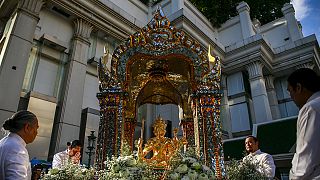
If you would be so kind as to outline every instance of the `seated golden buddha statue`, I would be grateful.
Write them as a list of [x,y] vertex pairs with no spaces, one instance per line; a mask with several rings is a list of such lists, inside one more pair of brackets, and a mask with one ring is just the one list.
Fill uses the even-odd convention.
[[[187,142],[185,138],[179,139],[177,137],[177,133],[178,129],[176,128],[175,127],[174,134],[174,138],[172,139],[165,137],[166,131],[166,126],[167,126],[164,120],[159,116],[153,125],[153,131],[155,135],[155,137],[148,139],[142,151],[142,141],[140,137],[139,141],[140,145],[138,150],[139,158],[140,159],[146,162],[150,165],[156,168],[167,168],[169,164],[170,158],[181,149],[182,146]],[[152,157],[149,159],[145,157],[150,153],[152,153]]]

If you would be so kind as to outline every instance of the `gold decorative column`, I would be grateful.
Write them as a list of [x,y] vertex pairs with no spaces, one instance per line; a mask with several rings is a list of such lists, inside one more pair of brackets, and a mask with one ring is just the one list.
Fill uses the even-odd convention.
[[127,143],[128,143],[131,148],[132,151],[133,149],[133,144],[134,146],[133,137],[134,133],[136,124],[136,122],[134,118],[125,118],[124,124],[123,137],[123,141]]
[[186,138],[188,143],[187,145],[188,147],[193,146],[195,145],[195,141],[194,126],[194,122],[192,118],[189,118],[181,120],[181,123],[180,123],[182,127],[183,133],[183,137],[185,137]]

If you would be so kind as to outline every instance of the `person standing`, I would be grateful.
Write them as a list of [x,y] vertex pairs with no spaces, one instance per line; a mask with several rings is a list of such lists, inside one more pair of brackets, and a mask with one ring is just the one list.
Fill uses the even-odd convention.
[[67,146],[68,146],[67,150],[60,152],[54,155],[52,164],[52,168],[61,168],[69,163],[78,164],[80,164],[81,153],[81,149],[82,145],[80,141],[79,140],[75,140],[70,143],[68,141]]
[[253,136],[247,136],[245,140],[245,148],[248,154],[248,155],[243,158],[243,160],[244,162],[250,160],[251,162],[252,160],[254,164],[258,165],[257,170],[258,171],[266,176],[271,179],[275,176],[275,166],[274,161],[271,155],[267,153],[261,152],[259,148],[259,142],[257,138]]
[[306,68],[301,68],[292,73],[288,78],[288,87],[287,89],[291,97],[300,110],[297,121],[297,130],[296,151],[293,158],[289,178],[292,180],[300,179],[298,180],[305,180],[320,179],[320,144],[319,140],[320,134],[320,79],[314,71],[310,69]]
[[31,165],[29,161],[29,156],[28,152],[26,148],[26,144],[32,143],[37,135],[37,129],[39,128],[38,121],[37,117],[33,113],[29,111],[23,110],[16,113],[10,118],[5,121],[3,125],[4,129],[9,131],[9,134],[0,140],[0,180],[31,180]]

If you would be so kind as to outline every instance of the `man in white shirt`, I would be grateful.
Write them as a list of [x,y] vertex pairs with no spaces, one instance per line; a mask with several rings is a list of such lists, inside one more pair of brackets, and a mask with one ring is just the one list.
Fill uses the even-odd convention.
[[67,144],[68,146],[67,150],[60,152],[54,155],[52,164],[52,168],[61,168],[69,163],[78,164],[80,164],[81,152],[82,143],[78,140],[74,140],[69,144]]
[[26,148],[26,144],[32,143],[37,135],[38,123],[36,116],[32,113],[28,111],[20,111],[16,113],[3,124],[3,128],[9,131],[10,133],[2,139],[0,141],[0,180],[31,180],[31,165],[30,165],[28,152]]
[[320,179],[320,140],[319,142],[320,134],[320,79],[314,71],[310,69],[306,68],[301,68],[292,73],[288,78],[288,90],[292,99],[299,108],[299,113],[297,121],[297,132],[296,151],[292,161],[292,167],[290,171],[290,180],[316,180]]
[[259,142],[257,138],[253,136],[248,136],[245,140],[245,148],[248,154],[248,155],[243,158],[243,162],[244,161],[252,160],[254,164],[258,165],[257,170],[258,171],[266,176],[271,179],[275,176],[275,168],[276,168],[272,157],[271,155],[260,151],[259,146]]

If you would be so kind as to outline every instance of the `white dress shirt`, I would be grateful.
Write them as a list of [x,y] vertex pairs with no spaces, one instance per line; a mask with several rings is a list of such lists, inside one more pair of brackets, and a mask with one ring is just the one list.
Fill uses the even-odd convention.
[[25,141],[18,135],[14,133],[10,133],[2,139],[0,141],[0,179],[3,180],[30,180],[31,178],[31,165],[29,161],[29,155],[27,150]]
[[60,168],[68,164],[69,160],[68,149],[67,150],[60,152],[54,155],[52,164],[52,168]]
[[275,166],[274,161],[271,155],[267,153],[261,152],[259,148],[258,150],[253,153],[251,153],[243,158],[243,161],[245,161],[252,158],[255,164],[259,165],[259,168],[256,170],[263,174],[270,178],[271,180],[275,175]]
[[294,155],[292,162],[292,167],[290,171],[290,179],[293,180],[299,179],[300,180],[305,180],[320,179],[320,139],[319,141],[320,135],[320,91],[315,93],[310,97],[305,105],[300,109],[297,122],[297,131],[296,152]]

